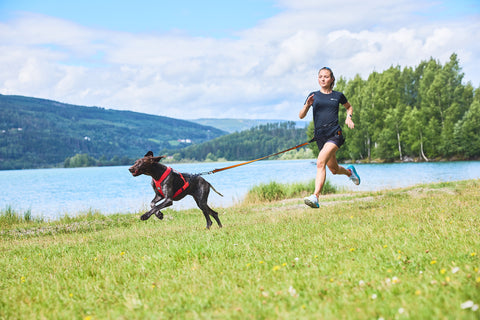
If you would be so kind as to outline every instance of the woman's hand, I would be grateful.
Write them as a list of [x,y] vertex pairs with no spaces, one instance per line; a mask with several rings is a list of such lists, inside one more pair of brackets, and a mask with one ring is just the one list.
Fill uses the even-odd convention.
[[306,104],[309,108],[313,103],[314,101],[314,94],[310,95],[307,99]]
[[352,119],[350,115],[347,115],[347,119],[346,117],[345,123],[350,129],[354,129],[354,124]]
[[312,105],[314,101],[314,94],[311,94],[307,99],[306,103],[304,105],[299,114],[299,118],[302,119],[305,117],[308,112],[309,109]]

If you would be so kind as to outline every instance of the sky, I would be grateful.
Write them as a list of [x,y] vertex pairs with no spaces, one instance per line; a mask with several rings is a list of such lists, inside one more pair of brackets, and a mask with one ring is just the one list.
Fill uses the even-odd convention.
[[365,80],[372,71],[382,72],[392,66],[413,67],[432,57],[444,65],[455,52],[464,73],[464,83],[471,82],[475,88],[480,87],[480,0],[474,0],[373,0],[369,1],[347,0],[343,1],[321,0],[202,0],[136,0],[88,0],[76,1],[54,0],[0,0],[0,94],[29,96],[78,105],[103,107],[108,109],[129,110],[181,119],[221,118],[298,120],[298,114],[308,94],[319,89],[316,74],[321,67],[329,66],[338,78],[352,79],[357,73]]

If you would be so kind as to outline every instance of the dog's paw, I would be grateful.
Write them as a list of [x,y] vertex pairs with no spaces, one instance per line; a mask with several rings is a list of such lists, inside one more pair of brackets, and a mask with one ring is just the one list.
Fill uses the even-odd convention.
[[140,218],[141,220],[145,220],[149,219],[150,215],[147,214],[149,213],[147,213],[143,214]]
[[163,220],[164,216],[162,212],[158,212],[157,214],[156,212],[156,217],[161,220]]

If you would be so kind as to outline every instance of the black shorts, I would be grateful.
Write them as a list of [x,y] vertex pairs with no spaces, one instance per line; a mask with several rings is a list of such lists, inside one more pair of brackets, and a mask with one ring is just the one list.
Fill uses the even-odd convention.
[[319,150],[323,150],[322,149],[326,142],[330,142],[333,143],[339,148],[344,144],[345,140],[344,136],[343,136],[341,128],[338,125],[332,128],[326,128],[328,129],[323,128],[319,130],[315,130],[315,139]]

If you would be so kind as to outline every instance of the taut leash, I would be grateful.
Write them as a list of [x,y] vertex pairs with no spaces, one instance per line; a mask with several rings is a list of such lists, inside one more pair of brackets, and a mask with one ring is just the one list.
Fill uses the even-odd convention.
[[313,138],[309,141],[296,146],[276,153],[269,155],[253,160],[226,167],[215,169],[214,170],[200,173],[197,175],[203,175],[212,174],[229,169],[230,169],[241,166],[258,161],[271,157],[287,152],[292,150],[297,149],[315,141],[315,138]]

